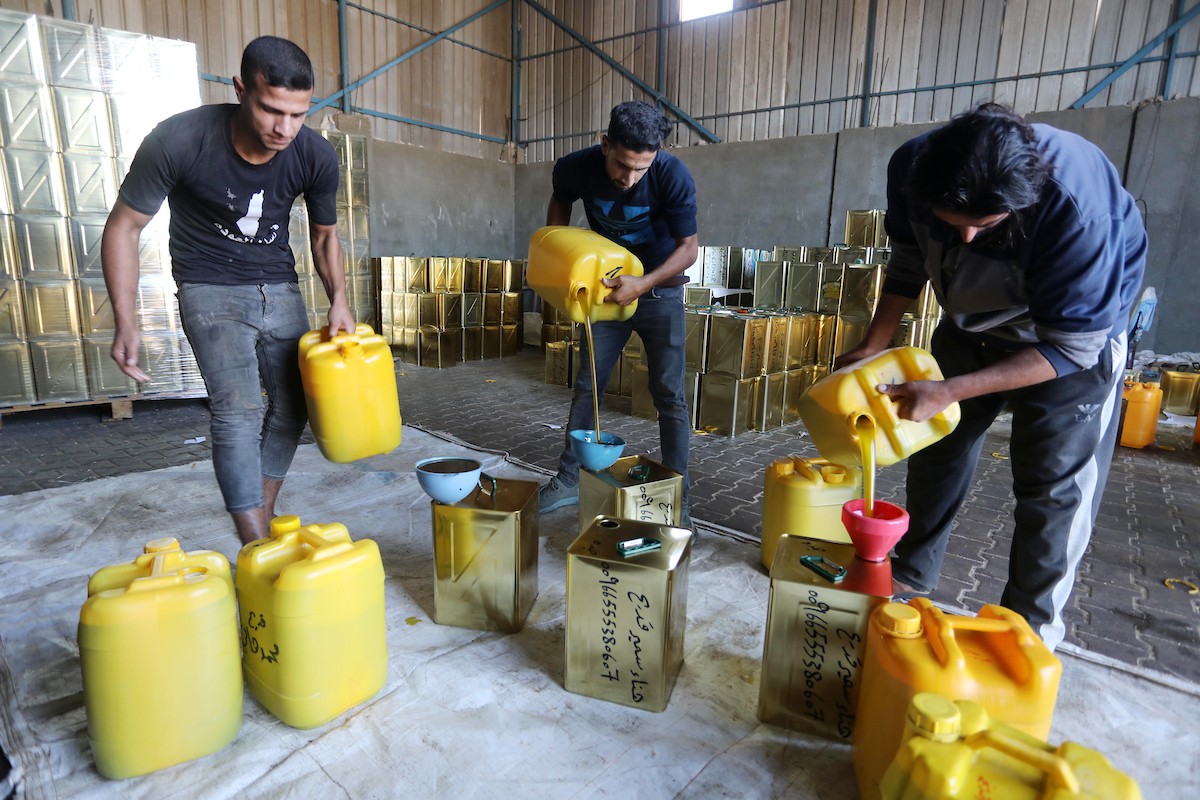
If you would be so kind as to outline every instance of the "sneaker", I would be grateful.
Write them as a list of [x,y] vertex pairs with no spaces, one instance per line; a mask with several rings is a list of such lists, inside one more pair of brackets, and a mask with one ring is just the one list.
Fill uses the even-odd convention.
[[923,597],[930,595],[930,590],[925,590],[914,587],[899,580],[893,577],[892,586],[892,600],[895,602],[902,602],[917,597]]
[[556,476],[539,490],[539,513],[548,513],[567,506],[578,504],[578,486],[565,486]]

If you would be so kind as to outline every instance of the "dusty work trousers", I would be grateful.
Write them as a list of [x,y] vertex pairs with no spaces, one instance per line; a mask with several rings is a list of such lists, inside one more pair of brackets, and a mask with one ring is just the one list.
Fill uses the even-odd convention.
[[214,471],[228,512],[235,513],[263,506],[262,479],[282,480],[288,471],[308,416],[299,372],[298,340],[310,327],[302,294],[295,283],[230,286],[181,282],[178,293],[181,320],[209,394]]
[[[1055,648],[1065,634],[1062,613],[1072,590],[1077,566],[1087,546],[1106,481],[1117,433],[1125,343],[1123,334],[1103,350],[1096,366],[1030,387],[961,401],[962,418],[954,433],[908,458],[907,504],[911,527],[896,547],[895,577],[915,588],[929,591],[936,587],[955,516],[968,493],[987,429],[1005,407],[1013,412],[1010,451],[1015,507],[1008,579],[1000,603],[1024,616],[1049,647]],[[931,349],[946,378],[978,370],[1012,354],[1012,348],[944,322],[935,333]]]

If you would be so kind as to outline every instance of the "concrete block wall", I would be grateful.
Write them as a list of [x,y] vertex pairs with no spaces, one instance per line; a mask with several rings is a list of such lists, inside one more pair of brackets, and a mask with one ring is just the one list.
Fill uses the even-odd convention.
[[[847,209],[886,207],[886,163],[897,146],[933,125],[853,129],[834,134],[694,147],[674,151],[695,175],[698,193],[700,244],[768,247],[778,244],[826,245],[842,240]],[[1155,286],[1160,301],[1154,324],[1139,345],[1163,354],[1200,350],[1200,317],[1191,310],[1200,306],[1200,279],[1194,266],[1200,232],[1200,138],[1200,98],[1036,114],[1031,119],[1075,132],[1098,144],[1118,168],[1146,217],[1151,246],[1146,284]],[[524,259],[530,235],[544,222],[553,164],[517,165],[374,141],[370,155],[372,256],[417,253]],[[577,204],[572,224],[586,224]]]

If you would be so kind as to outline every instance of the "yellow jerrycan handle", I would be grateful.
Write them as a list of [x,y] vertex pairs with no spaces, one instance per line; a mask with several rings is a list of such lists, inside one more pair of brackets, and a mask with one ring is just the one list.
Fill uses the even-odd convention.
[[[1000,633],[1016,634],[1018,647],[1013,649],[1025,652],[1024,648],[1036,645],[1036,638],[1005,620],[984,617],[948,615],[925,600],[919,607],[925,625],[935,634],[928,641],[935,656],[943,667],[951,666],[961,671],[966,665],[966,657],[956,639],[956,630]],[[1002,650],[994,655],[1010,677],[1020,681],[1027,680],[1033,670],[1028,661],[1012,657],[1011,653]]]
[[[1069,798],[1078,796],[1080,791],[1079,782],[1068,762],[1055,753],[1033,747],[989,728],[967,736],[962,743],[976,750],[991,748],[1031,766],[1048,775],[1051,787],[1061,787]],[[1044,796],[1050,796],[1057,793],[1047,791]]]
[[293,515],[284,515],[272,519],[270,525],[270,538],[283,543],[299,541],[309,546],[313,551],[305,558],[314,562],[326,559],[349,550],[352,546],[352,542],[334,542],[309,527],[302,527],[300,517]]
[[127,591],[132,592],[154,591],[197,581],[208,575],[208,568],[201,566],[191,566],[178,569],[173,568],[179,557],[172,558],[172,552],[154,553],[149,576],[135,579],[128,585]]

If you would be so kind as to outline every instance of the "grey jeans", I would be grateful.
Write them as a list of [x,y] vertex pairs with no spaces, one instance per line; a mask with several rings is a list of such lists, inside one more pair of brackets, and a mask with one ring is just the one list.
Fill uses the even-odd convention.
[[211,416],[211,435],[214,470],[228,512],[235,513],[263,506],[263,479],[282,480],[286,475],[308,417],[298,364],[298,339],[310,329],[303,297],[296,283],[228,286],[198,283],[181,283],[177,291],[181,321],[208,391]]

